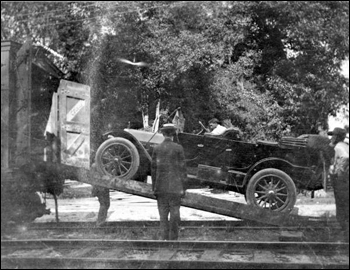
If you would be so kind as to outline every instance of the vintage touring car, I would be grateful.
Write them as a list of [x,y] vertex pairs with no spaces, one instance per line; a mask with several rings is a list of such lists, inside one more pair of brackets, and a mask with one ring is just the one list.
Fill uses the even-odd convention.
[[[221,136],[203,135],[187,133],[178,133],[173,140],[184,147],[188,177],[188,186],[198,185],[204,187],[210,187],[233,191],[244,194],[248,204],[254,205],[274,211],[280,211],[287,212],[292,210],[295,204],[298,190],[317,190],[323,188],[333,152],[329,145],[329,138],[316,135],[304,135],[297,138],[293,137],[283,137],[279,142],[259,141],[255,143],[243,142],[238,131],[230,128]],[[154,133],[142,130],[130,129],[112,131],[104,134],[104,141],[96,151],[95,161],[98,169],[106,174],[119,177],[126,180],[131,179],[141,181],[145,181],[150,173],[151,156],[154,146],[161,143],[165,137],[160,133]]]

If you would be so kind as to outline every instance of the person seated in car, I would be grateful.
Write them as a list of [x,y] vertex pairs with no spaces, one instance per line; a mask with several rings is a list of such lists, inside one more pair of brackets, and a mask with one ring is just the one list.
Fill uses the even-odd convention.
[[209,120],[209,124],[210,132],[206,132],[205,135],[222,135],[227,129],[227,128],[219,124],[219,120],[216,118],[212,118],[214,119]]

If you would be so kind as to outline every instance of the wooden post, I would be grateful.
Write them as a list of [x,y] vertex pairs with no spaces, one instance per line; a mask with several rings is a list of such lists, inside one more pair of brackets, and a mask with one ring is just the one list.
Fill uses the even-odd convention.
[[17,107],[16,116],[16,120],[15,122],[17,130],[16,134],[16,138],[15,163],[19,166],[24,164],[29,161],[31,150],[31,90],[31,78],[32,56],[32,40],[28,37],[25,43],[18,51],[16,55],[15,72],[17,78],[16,83],[16,109]]

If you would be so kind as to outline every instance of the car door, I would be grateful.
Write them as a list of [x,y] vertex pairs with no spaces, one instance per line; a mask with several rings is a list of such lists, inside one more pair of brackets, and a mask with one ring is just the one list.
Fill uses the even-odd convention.
[[175,141],[183,146],[185,154],[186,164],[191,167],[200,164],[200,160],[202,159],[202,154],[205,145],[204,142],[204,137],[203,135],[199,135],[187,133],[180,133],[176,136]]
[[253,143],[232,140],[218,136],[205,136],[204,143],[205,147],[201,153],[201,163],[218,167],[232,169],[240,171],[246,171],[257,161],[258,157],[256,153],[257,149],[257,145]]

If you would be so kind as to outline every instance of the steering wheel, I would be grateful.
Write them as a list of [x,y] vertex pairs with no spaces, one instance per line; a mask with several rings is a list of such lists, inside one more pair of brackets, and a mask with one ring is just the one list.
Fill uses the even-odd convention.
[[198,135],[202,135],[206,132],[210,132],[203,124],[200,120],[199,123],[201,126],[201,130],[197,133],[195,134]]
[[206,131],[202,128],[198,133],[194,133],[197,135],[204,135],[204,134]]

